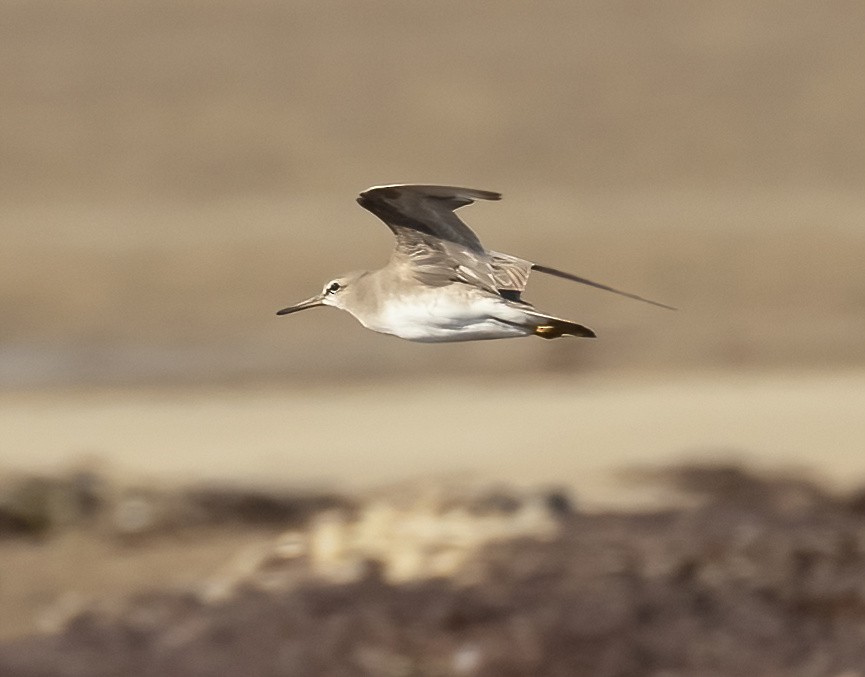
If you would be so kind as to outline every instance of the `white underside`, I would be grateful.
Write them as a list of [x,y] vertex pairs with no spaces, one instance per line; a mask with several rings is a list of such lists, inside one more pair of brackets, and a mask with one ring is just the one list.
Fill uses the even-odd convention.
[[456,297],[443,291],[449,288],[434,288],[421,296],[413,296],[410,301],[395,299],[388,301],[375,317],[358,318],[364,326],[378,332],[394,335],[407,340],[419,342],[451,342],[521,337],[533,334],[533,329],[508,323],[525,323],[530,319],[521,310],[493,297],[479,294],[471,297]]

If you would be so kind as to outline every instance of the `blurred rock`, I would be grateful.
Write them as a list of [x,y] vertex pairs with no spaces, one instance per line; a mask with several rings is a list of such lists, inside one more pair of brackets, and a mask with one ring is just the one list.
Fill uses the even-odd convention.
[[[699,481],[726,488],[708,503],[653,513],[559,515],[542,496],[513,493],[515,503],[498,501],[484,514],[468,499],[461,505],[452,492],[390,501],[380,496],[354,511],[328,510],[276,540],[244,550],[215,577],[207,594],[151,593],[109,613],[74,596],[59,598],[43,619],[56,636],[27,638],[0,646],[0,673],[5,677],[40,675],[223,677],[240,674],[451,675],[591,675],[595,677],[705,675],[716,677],[854,677],[865,663],[865,517],[854,503],[784,479],[778,483],[721,469],[715,481],[707,469]],[[790,510],[790,486],[796,494],[813,497]]]

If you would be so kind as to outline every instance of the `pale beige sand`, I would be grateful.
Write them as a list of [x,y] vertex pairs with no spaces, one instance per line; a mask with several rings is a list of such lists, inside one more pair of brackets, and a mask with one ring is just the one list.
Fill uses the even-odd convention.
[[620,482],[619,471],[634,466],[657,466],[681,460],[738,460],[760,469],[802,471],[845,488],[865,481],[865,371],[786,374],[711,373],[698,375],[554,379],[432,382],[319,387],[310,389],[122,391],[4,394],[0,400],[0,425],[4,466],[32,470],[56,470],[89,455],[102,457],[124,476],[169,482],[226,481],[366,490],[395,482],[465,477],[527,485],[562,485],[573,488],[584,506],[635,504],[659,498],[657,490]]

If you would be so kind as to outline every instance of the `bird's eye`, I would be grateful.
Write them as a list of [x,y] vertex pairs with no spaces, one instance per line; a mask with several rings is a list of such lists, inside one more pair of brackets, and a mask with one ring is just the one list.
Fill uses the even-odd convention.
[[326,293],[329,294],[333,294],[338,291],[341,287],[341,285],[337,282],[331,282],[326,289]]

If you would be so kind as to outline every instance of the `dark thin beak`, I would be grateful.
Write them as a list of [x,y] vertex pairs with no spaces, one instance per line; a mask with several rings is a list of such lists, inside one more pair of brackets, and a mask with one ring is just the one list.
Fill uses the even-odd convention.
[[311,298],[289,307],[280,310],[275,314],[280,315],[285,315],[311,308],[324,305],[320,294]]

